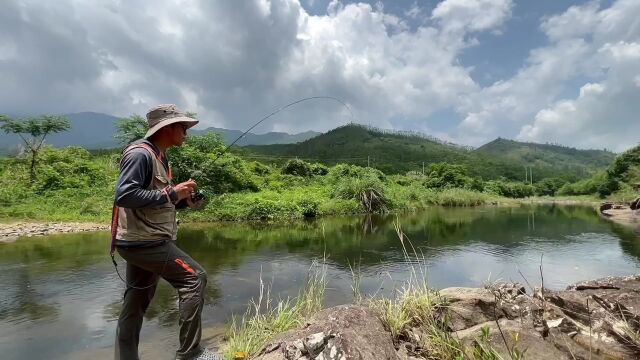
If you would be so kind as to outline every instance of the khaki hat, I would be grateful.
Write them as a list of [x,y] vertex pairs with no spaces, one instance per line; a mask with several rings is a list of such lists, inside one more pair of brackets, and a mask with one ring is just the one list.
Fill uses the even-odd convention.
[[200,121],[191,117],[187,116],[187,114],[178,109],[175,104],[162,104],[150,109],[146,115],[149,129],[145,135],[145,139],[151,136],[160,129],[168,125],[180,122],[187,123],[189,129],[194,126]]

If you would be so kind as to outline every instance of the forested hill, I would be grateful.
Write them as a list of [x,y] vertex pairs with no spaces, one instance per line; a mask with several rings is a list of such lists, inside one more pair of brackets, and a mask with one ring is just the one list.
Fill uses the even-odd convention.
[[499,138],[476,149],[477,153],[495,156],[502,156],[511,160],[532,164],[544,164],[554,166],[559,166],[565,164],[570,166],[578,164],[593,167],[607,167],[612,163],[616,155],[611,152],[603,150],[581,150],[560,145],[520,142]]
[[[356,124],[349,124],[335,129],[306,141],[294,144],[258,146],[247,146],[248,156],[263,161],[283,162],[288,158],[300,158],[311,162],[315,161],[330,165],[338,163],[350,163],[364,166],[368,164],[387,173],[404,173],[408,171],[420,171],[429,164],[443,162],[464,165],[471,176],[479,176],[485,179],[505,178],[515,180],[525,180],[525,166],[531,166],[535,180],[543,178],[557,177],[574,181],[588,176],[596,170],[605,168],[613,161],[614,154],[602,151],[580,150],[550,145],[542,145],[538,148],[531,144],[499,139],[476,150],[443,142],[431,137],[415,133],[387,131]],[[545,149],[539,150],[522,151],[522,147],[533,149]]]

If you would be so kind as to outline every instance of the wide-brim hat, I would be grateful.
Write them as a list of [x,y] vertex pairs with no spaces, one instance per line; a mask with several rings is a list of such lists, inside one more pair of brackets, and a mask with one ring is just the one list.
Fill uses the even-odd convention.
[[184,112],[178,109],[176,105],[172,104],[162,104],[150,109],[146,115],[149,129],[148,130],[144,137],[148,138],[160,129],[171,124],[182,122],[187,124],[189,129],[200,122],[196,119],[190,117]]

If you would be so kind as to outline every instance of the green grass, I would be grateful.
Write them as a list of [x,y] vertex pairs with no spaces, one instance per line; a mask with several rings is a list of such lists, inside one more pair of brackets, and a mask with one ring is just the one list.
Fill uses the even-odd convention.
[[[480,179],[467,176],[463,167],[445,164],[434,166],[431,174],[414,173],[387,175],[376,169],[340,164],[330,168],[323,168],[316,174],[311,171],[304,177],[284,173],[285,169],[248,161],[230,154],[224,164],[217,167],[207,162],[212,154],[206,152],[209,146],[197,146],[202,140],[215,143],[215,139],[194,139],[192,144],[174,155],[176,180],[193,173],[200,174],[199,185],[207,194],[208,204],[199,211],[182,211],[178,217],[186,222],[235,221],[281,221],[331,215],[343,215],[369,213],[397,213],[418,211],[434,206],[463,207],[543,201],[599,201],[592,196],[510,199],[496,194],[495,189],[514,191],[510,196],[532,193],[533,187],[514,182],[509,183],[497,181],[484,182]],[[39,162],[36,182],[29,184],[27,159],[15,158],[3,159],[0,163],[0,219],[48,221],[85,221],[108,222],[110,218],[116,180],[118,175],[118,154],[93,155],[81,148],[69,148],[63,149],[45,148]],[[622,189],[609,198],[616,201],[629,201],[637,195],[624,183]],[[191,164],[193,158],[202,160]],[[627,173],[635,173],[631,166]]]
[[223,351],[225,359],[232,360],[237,353],[243,353],[249,358],[255,355],[277,335],[300,326],[311,316],[322,308],[326,286],[326,265],[315,264],[311,267],[306,285],[295,299],[288,299],[280,300],[275,303],[271,298],[269,289],[261,280],[260,293],[259,299],[251,301],[246,313],[240,318],[234,317],[227,333],[228,341]]
[[[466,345],[449,331],[449,311],[447,299],[440,296],[438,292],[429,287],[426,279],[427,275],[426,260],[419,254],[397,224],[396,230],[403,248],[409,279],[402,283],[396,292],[394,297],[390,299],[369,299],[367,303],[376,311],[385,328],[390,332],[395,343],[408,340],[407,332],[414,328],[419,328],[424,335],[420,339],[418,346],[421,355],[428,359],[449,360],[469,359],[480,360],[499,360],[503,358],[489,341],[489,329],[483,329],[482,334],[474,340],[472,346]],[[515,360],[523,359],[523,353],[514,346],[510,351],[510,359]],[[513,340],[517,343],[517,338]]]

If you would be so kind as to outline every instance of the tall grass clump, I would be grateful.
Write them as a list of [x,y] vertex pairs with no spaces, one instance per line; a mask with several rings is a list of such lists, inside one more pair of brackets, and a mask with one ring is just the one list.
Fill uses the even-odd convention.
[[270,290],[260,278],[260,291],[258,299],[251,301],[245,314],[240,318],[233,317],[231,325],[227,332],[228,342],[224,352],[225,359],[233,359],[236,353],[243,353],[249,358],[255,355],[277,335],[301,325],[312,315],[322,309],[326,284],[326,265],[314,263],[310,269],[306,285],[295,299],[280,300],[276,304],[271,297]]
[[363,210],[369,213],[375,213],[386,212],[388,200],[385,194],[385,187],[383,182],[379,179],[373,176],[366,175],[355,177],[345,178],[338,182],[333,193],[334,197],[347,200],[351,199],[359,202]]
[[395,297],[390,299],[372,299],[370,305],[375,310],[386,329],[391,332],[393,339],[395,343],[410,340],[408,332],[413,328],[420,328],[426,336],[422,338],[420,346],[424,355],[431,359],[459,359],[464,358],[463,347],[459,340],[453,337],[447,330],[447,302],[436,291],[429,288],[427,280],[426,267],[426,262],[423,256],[419,255],[416,250],[400,228],[399,224],[396,224],[396,231],[402,245],[404,255],[409,271],[409,279],[402,284],[396,292]]
[[[451,360],[471,359],[478,360],[501,360],[502,358],[498,352],[491,344],[489,340],[489,329],[483,329],[481,336],[474,341],[472,346],[467,346],[449,330],[448,302],[436,291],[428,287],[425,258],[417,252],[409,240],[396,222],[396,232],[401,242],[405,261],[409,270],[409,278],[397,289],[394,297],[390,299],[371,299],[369,304],[377,313],[384,326],[391,334],[395,344],[399,345],[403,342],[412,342],[417,352],[426,359]],[[513,348],[510,352],[510,358],[514,360],[523,358],[523,352]],[[412,332],[421,336],[411,336]]]
[[452,188],[454,189],[448,189],[435,193],[434,202],[437,205],[449,207],[470,207],[484,205],[488,203],[491,199],[496,197],[488,194],[470,190]]

